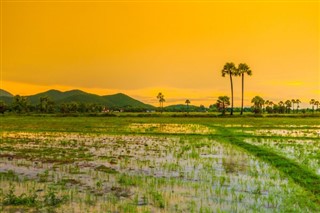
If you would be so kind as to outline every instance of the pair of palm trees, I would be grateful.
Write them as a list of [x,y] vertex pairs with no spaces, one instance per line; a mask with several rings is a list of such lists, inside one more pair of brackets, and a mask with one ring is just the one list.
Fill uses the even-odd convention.
[[312,111],[314,111],[314,106],[317,106],[317,111],[320,104],[320,102],[314,99],[311,99],[309,103],[310,103],[312,107]]
[[291,100],[292,106],[292,110],[294,114],[294,108],[295,110],[294,106],[296,103],[296,109],[297,113],[300,107],[300,105],[298,105],[302,102],[298,99],[293,99]]
[[242,95],[241,112],[241,116],[243,113],[243,108],[244,90],[244,74],[251,75],[252,75],[252,72],[250,68],[247,64],[243,63],[240,63],[237,68],[233,62],[229,62],[225,64],[222,70],[222,77],[224,77],[227,75],[229,75],[230,79],[231,89],[231,110],[230,115],[233,115],[233,85],[232,76],[241,76],[242,78]]

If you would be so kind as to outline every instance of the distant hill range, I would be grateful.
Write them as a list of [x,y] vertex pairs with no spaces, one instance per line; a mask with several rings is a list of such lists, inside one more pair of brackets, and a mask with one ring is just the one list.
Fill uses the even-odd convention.
[[[124,94],[120,93],[112,95],[108,95],[100,96],[95,94],[87,93],[83,91],[79,90],[72,90],[64,92],[57,90],[50,90],[45,92],[39,93],[34,95],[26,96],[31,104],[35,105],[40,103],[40,98],[46,96],[48,97],[57,104],[68,103],[72,102],[85,103],[91,103],[100,104],[109,107],[124,107],[129,106],[139,108],[149,109],[150,110],[155,109],[155,107],[132,98]],[[0,89],[0,100],[10,105],[13,101],[13,96],[10,92]]]

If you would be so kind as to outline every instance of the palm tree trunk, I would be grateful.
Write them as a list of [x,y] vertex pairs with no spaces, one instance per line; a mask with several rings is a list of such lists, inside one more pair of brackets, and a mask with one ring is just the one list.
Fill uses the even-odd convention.
[[239,114],[243,115],[243,108],[244,94],[244,75],[242,72],[242,98],[241,109],[241,113]]
[[294,104],[292,104],[292,113],[294,113]]
[[232,79],[232,75],[230,72],[230,76],[231,90],[231,110],[230,115],[233,115],[233,84]]
[[163,102],[161,102],[161,115],[163,111]]

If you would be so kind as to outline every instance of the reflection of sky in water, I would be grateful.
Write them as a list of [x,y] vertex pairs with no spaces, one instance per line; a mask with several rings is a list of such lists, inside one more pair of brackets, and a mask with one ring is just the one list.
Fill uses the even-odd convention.
[[165,124],[151,123],[143,124],[137,123],[133,123],[128,126],[128,130],[130,131],[145,132],[149,132],[170,133],[185,133],[204,134],[215,133],[215,130],[206,126],[197,124]]
[[265,136],[274,136],[293,137],[311,137],[320,138],[320,129],[260,129],[256,130],[248,130],[250,131],[245,130],[244,132],[249,134]]
[[[73,133],[15,133],[3,132],[3,142],[0,147],[13,143],[14,149],[9,152],[13,155],[18,153],[19,149],[31,148],[35,151],[48,147],[52,147],[64,149],[86,147],[84,152],[94,155],[90,161],[79,159],[73,163],[67,164],[58,164],[41,162],[41,158],[31,160],[14,158],[0,158],[1,171],[14,170],[21,178],[19,192],[27,192],[32,184],[43,189],[43,184],[38,182],[43,174],[48,170],[47,184],[64,180],[68,189],[67,194],[73,192],[74,201],[61,205],[60,209],[79,209],[81,205],[85,209],[92,211],[103,211],[114,206],[108,197],[113,193],[125,193],[127,189],[133,197],[122,197],[117,203],[127,203],[132,206],[135,195],[140,202],[144,194],[151,200],[147,192],[152,188],[162,194],[167,201],[166,211],[174,211],[176,204],[185,212],[188,208],[188,203],[195,202],[198,210],[202,204],[210,209],[214,206],[229,211],[236,205],[238,209],[245,211],[256,206],[261,210],[267,210],[266,203],[274,197],[276,204],[269,209],[275,210],[286,198],[300,193],[301,189],[280,176],[279,172],[265,163],[258,160],[254,157],[230,145],[203,137],[185,137],[119,136]],[[119,183],[119,179],[122,174],[142,180],[140,186],[128,186],[124,187]],[[199,125],[169,125],[170,127],[189,132],[191,128],[206,129]],[[94,205],[80,204],[80,200],[84,200],[90,195],[96,200]],[[95,169],[102,165],[107,168],[114,169],[117,173],[109,174]],[[4,190],[8,190],[8,182],[1,180],[0,185]],[[23,177],[32,179],[28,182],[22,182]],[[101,181],[101,189],[97,188],[97,181]],[[160,210],[155,207],[152,207],[150,202],[149,208]],[[240,195],[242,202],[236,202]],[[66,192],[62,189],[58,192],[62,194]],[[96,193],[103,193],[97,197]]]

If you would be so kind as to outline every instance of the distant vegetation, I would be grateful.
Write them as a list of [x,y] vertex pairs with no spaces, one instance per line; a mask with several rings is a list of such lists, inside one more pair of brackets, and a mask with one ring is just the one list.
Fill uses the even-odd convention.
[[120,111],[143,112],[156,109],[151,105],[145,104],[126,95],[121,93],[111,95],[101,96],[84,92],[79,90],[74,90],[63,92],[57,90],[53,90],[29,96],[22,96],[18,95],[14,96],[7,91],[1,90],[0,93],[0,108],[3,113],[5,110],[20,113],[30,112],[53,113],[59,112],[64,113],[72,113],[77,112],[81,113],[100,112]]
[[255,96],[252,100],[253,106],[253,112],[256,114],[266,113],[270,114],[277,113],[281,114],[300,113],[312,112],[313,114],[315,111],[319,111],[319,101],[316,101],[313,99],[310,100],[311,109],[307,108],[308,109],[300,109],[300,105],[301,101],[298,99],[287,100],[283,101],[279,101],[278,104],[274,103],[274,102],[269,100],[265,100],[259,96]]
[[220,113],[224,115],[228,112],[232,113],[237,111],[240,115],[244,113],[264,114],[283,114],[314,113],[320,110],[319,108],[320,102],[314,99],[309,100],[310,108],[306,109],[300,109],[301,100],[297,99],[286,100],[276,103],[270,100],[265,100],[259,96],[255,96],[251,102],[253,107],[232,107],[232,99],[227,96],[219,96],[216,102],[208,107],[201,105],[199,106],[191,105],[191,99],[186,99],[184,103],[174,105],[164,106],[165,99],[163,94],[160,92],[157,96],[159,103],[159,107],[155,107],[141,102],[130,97],[124,94],[119,93],[114,95],[101,96],[84,92],[79,90],[74,90],[63,92],[57,90],[53,90],[29,96],[12,95],[12,94],[4,90],[0,90],[0,114],[5,112],[21,114],[26,113],[38,113],[45,114],[49,113],[53,114],[58,113],[64,114],[83,113],[89,114],[121,112],[142,112],[146,113],[155,112],[184,112],[187,114],[195,112],[207,112]]

